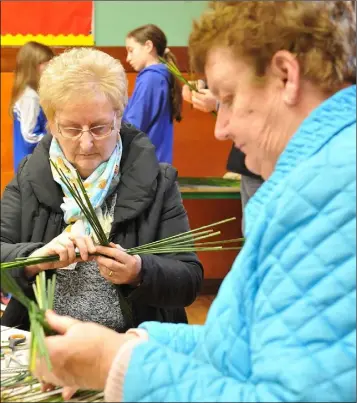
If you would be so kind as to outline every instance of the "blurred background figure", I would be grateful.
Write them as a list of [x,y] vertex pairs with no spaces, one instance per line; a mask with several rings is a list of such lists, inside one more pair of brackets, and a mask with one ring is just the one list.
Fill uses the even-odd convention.
[[37,144],[42,138],[46,132],[46,119],[39,102],[39,99],[37,91],[40,77],[46,65],[54,56],[53,51],[48,46],[32,41],[25,44],[19,51],[17,55],[14,84],[12,91],[10,107],[10,112],[13,116],[14,121],[13,128],[14,156],[14,170],[16,172],[20,162],[26,155],[31,154]]
[[[94,210],[111,241],[125,249],[160,240],[189,230],[189,223],[176,182],[177,172],[173,167],[158,163],[154,147],[146,135],[130,125],[123,123],[121,118],[127,102],[127,75],[120,62],[106,53],[90,47],[77,48],[62,53],[50,61],[40,79],[39,94],[41,104],[48,120],[48,134],[41,140],[31,157],[24,158],[17,174],[5,190],[1,202],[1,262],[26,256],[44,256],[59,254],[62,260],[53,264],[35,265],[12,270],[11,275],[29,298],[35,299],[31,284],[38,273],[44,270],[49,278],[56,271],[57,279],[54,294],[54,308],[57,313],[102,324],[119,332],[148,320],[187,323],[185,308],[195,300],[203,279],[203,269],[195,253],[178,252],[134,257],[110,246],[99,252],[104,260],[90,260],[87,255],[96,251],[93,242],[95,235],[88,219],[81,213],[73,196],[55,169],[51,169],[49,158],[66,172],[66,177],[72,181],[80,175]],[[2,326],[18,326],[24,330],[29,329],[29,317],[25,308],[16,298],[12,298],[1,320]],[[75,247],[81,255],[74,270],[63,270],[76,260]],[[129,309],[124,297],[130,301]]]
[[[241,188],[240,188],[242,208],[242,231],[244,234],[244,209],[249,200],[255,193],[263,182],[263,178],[260,176],[255,174],[248,169],[245,164],[245,154],[233,145],[227,160],[226,168],[228,171],[223,177],[227,179],[241,179]],[[204,80],[198,80],[195,82],[197,91],[191,91],[188,85],[185,84],[182,89],[182,95],[184,100],[192,104],[194,109],[207,113],[217,112],[219,104]]]
[[7,305],[10,300],[11,296],[10,294],[2,290],[1,289],[1,294],[0,292],[1,298],[1,304]]
[[159,61],[160,57],[167,61],[177,63],[174,55],[167,46],[167,39],[163,31],[155,25],[148,24],[129,32],[126,39],[127,61],[138,74],[135,85],[134,91],[124,112],[123,120],[132,124],[147,134],[154,145],[159,162],[172,163],[173,155],[173,121],[181,121],[182,98],[180,82],[168,71],[166,66]]

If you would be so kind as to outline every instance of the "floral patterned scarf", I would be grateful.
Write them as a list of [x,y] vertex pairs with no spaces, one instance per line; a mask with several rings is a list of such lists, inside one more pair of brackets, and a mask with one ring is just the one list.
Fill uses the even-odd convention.
[[[119,170],[122,153],[122,143],[120,138],[109,160],[100,164],[90,176],[84,180],[83,184],[99,220],[100,221],[107,236],[109,236],[112,220],[109,215],[104,217],[101,206],[109,194],[116,189],[120,179],[120,174]],[[62,181],[56,169],[51,165],[52,174],[54,179],[61,187],[64,194],[63,201],[61,208],[64,213],[64,220],[67,225],[66,232],[79,231],[92,237],[95,242],[98,242],[95,233],[66,186]],[[49,155],[51,160],[62,170],[70,181],[73,182],[77,179],[77,172],[71,163],[66,159],[60,146],[54,137],[51,143]]]

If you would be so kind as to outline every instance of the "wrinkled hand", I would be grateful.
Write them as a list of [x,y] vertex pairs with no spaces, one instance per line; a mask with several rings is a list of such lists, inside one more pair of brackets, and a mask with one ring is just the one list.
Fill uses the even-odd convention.
[[194,108],[206,113],[213,112],[211,111],[216,111],[217,107],[216,99],[213,95],[209,89],[202,89],[198,91],[200,92],[192,91],[192,103]]
[[[63,387],[62,392],[62,396],[64,401],[66,401],[70,400],[77,391],[79,389],[76,387]],[[54,390],[57,387],[52,384],[48,383],[41,382],[41,392],[46,392]]]
[[191,90],[187,84],[184,84],[182,88],[182,95],[183,99],[187,102],[192,103],[192,95]]
[[110,247],[100,246],[96,246],[96,252],[104,256],[95,256],[94,259],[98,264],[101,275],[110,282],[114,284],[127,284],[136,285],[140,282],[141,266],[141,259],[139,255],[132,256],[126,253],[125,250],[112,242]]
[[[194,108],[203,112],[208,113],[214,111],[216,111],[217,107],[216,99],[213,95],[209,89],[202,88],[202,84],[197,86],[198,91],[191,91],[188,85],[185,84],[182,89],[182,96],[184,100],[192,104]],[[201,84],[201,79],[197,82]],[[192,83],[194,82],[189,82]]]
[[74,394],[77,389],[84,389],[103,390],[113,361],[120,347],[127,341],[138,336],[130,334],[121,334],[97,324],[79,321],[66,316],[60,316],[51,311],[46,311],[46,318],[48,323],[59,335],[47,337],[46,344],[49,354],[53,370],[49,371],[45,361],[43,358],[37,360],[35,370],[33,375],[43,383],[43,390],[53,389],[53,385],[65,387],[62,394],[64,399],[67,400]]
[[[38,257],[54,255],[58,254],[61,257],[59,261],[28,266],[25,269],[27,275],[32,276],[41,271],[66,267],[70,264],[76,262],[89,260],[89,254],[95,253],[96,249],[91,237],[87,236],[83,236],[77,233],[71,234],[64,232],[55,238],[49,243],[33,252],[29,257]],[[82,258],[76,258],[75,248],[77,247]]]
[[[182,88],[182,95],[183,99],[187,102],[192,103],[192,91],[188,85],[186,84],[184,84]],[[205,89],[205,83],[202,79],[194,81],[189,81],[189,84],[193,86],[199,91]]]

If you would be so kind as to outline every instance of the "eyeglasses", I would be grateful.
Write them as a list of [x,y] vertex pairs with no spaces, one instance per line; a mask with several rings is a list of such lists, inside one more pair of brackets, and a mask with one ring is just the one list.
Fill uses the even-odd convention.
[[82,136],[84,132],[88,132],[96,139],[101,139],[106,137],[111,134],[115,127],[116,120],[116,116],[115,114],[113,120],[111,123],[104,125],[100,125],[92,127],[88,129],[68,127],[61,127],[59,123],[55,120],[59,134],[68,139],[77,140]]

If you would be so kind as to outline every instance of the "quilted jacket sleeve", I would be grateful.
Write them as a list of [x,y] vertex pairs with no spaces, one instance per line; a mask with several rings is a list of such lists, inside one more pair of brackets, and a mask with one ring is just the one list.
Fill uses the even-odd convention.
[[[205,345],[199,349],[200,354],[190,355],[177,352],[152,340],[139,345],[133,349],[124,381],[124,401],[171,401],[184,402],[205,401],[238,402],[355,401],[356,353],[356,199],[355,157],[351,156],[354,150],[346,151],[340,156],[325,155],[317,164],[326,159],[335,161],[328,168],[316,170],[302,166],[295,176],[284,189],[284,197],[270,211],[267,207],[267,216],[271,217],[259,248],[257,275],[254,281],[256,287],[251,316],[255,318],[250,324],[249,336],[250,366],[249,375],[245,380],[239,372],[241,356],[232,357],[234,342],[241,336],[233,331],[223,339],[216,330],[220,318],[211,318],[211,328],[207,330],[208,322],[204,327],[205,336],[202,341]],[[235,289],[238,282],[231,271],[223,286]],[[215,304],[238,305],[238,300],[220,301],[226,294],[221,291]],[[227,345],[225,354],[219,355],[218,343]]]
[[161,402],[254,402],[265,401],[270,401],[270,387],[269,382],[258,386],[251,383],[242,383],[230,376],[225,376],[213,366],[195,359],[186,355],[174,352],[153,342],[139,344],[133,351],[129,368],[125,376],[124,392],[123,401],[128,402],[140,402],[144,401]]
[[171,349],[176,352],[189,355],[195,348],[202,331],[203,327],[198,325],[177,324],[153,322],[144,322],[139,327],[144,329],[148,332],[150,340],[154,341]]

